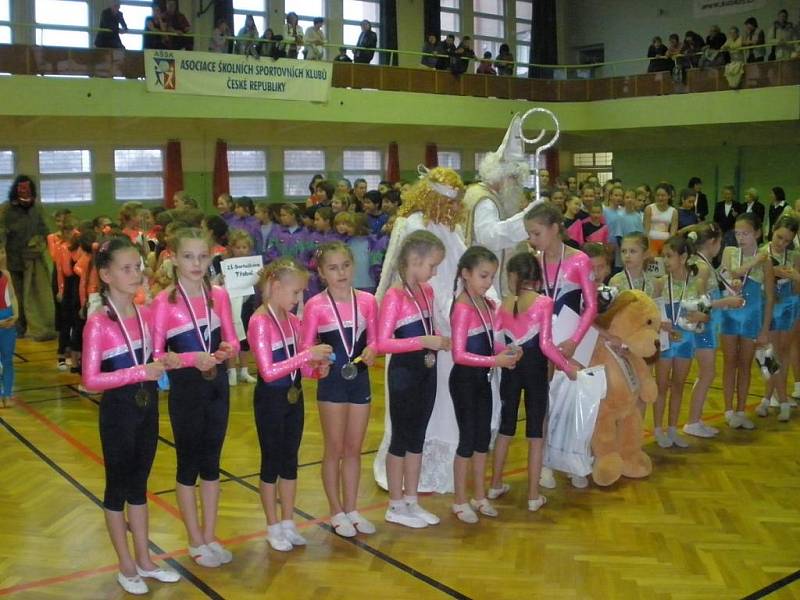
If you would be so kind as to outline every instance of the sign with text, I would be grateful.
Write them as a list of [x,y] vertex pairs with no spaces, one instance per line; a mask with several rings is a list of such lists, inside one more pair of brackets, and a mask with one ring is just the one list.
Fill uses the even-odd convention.
[[251,256],[253,257],[233,258],[221,261],[221,268],[224,279],[225,287],[231,298],[243,297],[254,294],[259,272],[263,264],[262,256]]
[[145,50],[144,54],[147,91],[151,92],[292,100],[302,100],[316,102],[327,102],[332,81],[332,63],[316,61],[259,58],[248,55],[237,55],[189,51]]
[[695,18],[714,17],[724,15],[746,12],[762,8],[766,5],[766,0],[694,0],[694,14]]

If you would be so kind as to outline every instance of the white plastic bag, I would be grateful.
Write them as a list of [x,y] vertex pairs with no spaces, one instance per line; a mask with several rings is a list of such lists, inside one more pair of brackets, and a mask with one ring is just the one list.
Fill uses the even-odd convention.
[[550,385],[549,398],[550,402],[544,464],[549,468],[574,475],[585,476],[591,473],[593,460],[591,452],[591,443],[600,403],[606,397],[606,376],[604,366],[596,366],[578,371],[576,380],[571,382],[562,371],[556,371]]

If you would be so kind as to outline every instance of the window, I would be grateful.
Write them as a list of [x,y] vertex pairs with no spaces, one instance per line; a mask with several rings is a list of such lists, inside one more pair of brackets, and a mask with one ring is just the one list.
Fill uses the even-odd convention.
[[12,40],[10,24],[10,8],[11,0],[0,0],[0,43],[6,44],[10,44]]
[[484,52],[488,51],[492,52],[493,59],[497,57],[500,45],[504,42],[505,37],[504,8],[504,0],[473,0],[474,17],[473,22],[473,28],[475,40],[474,49],[476,56],[482,56]]
[[[460,37],[461,25],[460,4],[461,0],[441,0],[440,5],[440,25],[442,37],[451,34],[458,38]],[[425,32],[426,38],[428,32]]]
[[119,201],[126,201],[135,200],[139,201],[162,200],[164,196],[163,171],[163,153],[161,149],[115,149],[114,154],[114,176],[115,199]]
[[484,152],[476,152],[474,156],[474,170],[476,174],[480,165],[485,156],[492,151],[486,151]]
[[343,153],[343,176],[353,182],[358,178],[362,178],[366,180],[368,190],[377,189],[383,177],[382,158],[381,152],[377,150],[345,150]]
[[[349,46],[356,46],[359,38],[362,32],[361,27],[361,22],[365,19],[370,22],[372,31],[374,31],[378,37],[378,47],[381,47],[380,36],[380,0],[343,0],[343,44]],[[378,64],[379,60],[379,54],[377,51],[371,60],[371,64]]]
[[283,156],[284,160],[284,178],[283,189],[285,197],[309,197],[309,184],[314,174],[319,173],[325,174],[325,150],[284,150]]
[[577,153],[573,154],[573,166],[576,167],[576,175],[579,182],[584,180],[591,175],[596,175],[601,185],[606,183],[609,179],[613,178],[613,152],[589,152],[587,153]]
[[[313,19],[317,17],[325,17],[325,0],[286,0],[284,5],[286,15],[290,12],[295,12],[298,16],[298,24],[304,31],[309,27],[313,26]],[[323,29],[326,33],[326,38],[330,37],[327,33],[326,24],[323,24]],[[274,33],[282,35],[283,31],[279,32]]]
[[[75,0],[35,0],[35,20],[38,25],[47,25],[55,27],[36,28],[36,45],[78,47],[88,48],[91,44],[88,30],[89,24],[89,6],[87,1]],[[56,26],[66,26],[61,28]]]
[[516,74],[522,76],[527,76],[529,67],[521,65],[527,65],[530,61],[530,52],[532,40],[532,13],[533,9],[531,0],[516,0],[516,6],[515,23],[516,61],[523,64],[516,66]]
[[246,196],[257,199],[265,199],[267,195],[267,159],[265,150],[251,149],[239,149],[237,150],[229,150],[227,154],[228,161],[230,194],[235,197]]
[[89,150],[39,150],[38,155],[40,182],[40,196],[43,203],[62,203],[91,202],[93,198],[93,190],[91,172],[91,154]]
[[[152,2],[147,0],[125,0],[120,8],[130,32],[136,32],[143,31],[145,27],[145,21],[152,13]],[[141,33],[127,33],[120,36],[123,44],[127,50],[142,50],[142,37]]]
[[0,193],[3,199],[7,198],[6,194],[12,184],[15,172],[15,156],[13,150],[0,150]]
[[[233,35],[237,35],[240,29],[244,27],[245,20],[248,15],[252,15],[259,35],[260,37],[264,34],[266,26],[266,15],[267,9],[266,4],[266,0],[233,0]],[[282,32],[274,32],[280,35]]]
[[437,154],[438,165],[442,167],[450,168],[456,171],[460,171],[461,167],[461,153],[457,151],[439,151]]

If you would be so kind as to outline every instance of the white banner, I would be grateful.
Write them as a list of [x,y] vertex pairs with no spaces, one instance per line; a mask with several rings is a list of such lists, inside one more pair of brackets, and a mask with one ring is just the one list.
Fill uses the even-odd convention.
[[694,17],[698,18],[711,17],[746,12],[748,12],[765,7],[767,0],[694,0]]
[[221,261],[221,268],[225,287],[231,298],[243,297],[251,295],[255,293],[254,287],[257,283],[258,279],[258,275],[263,263],[261,255],[257,256],[238,258],[232,258]]
[[187,51],[145,50],[144,54],[147,91],[153,92],[309,101],[316,102],[327,102],[332,81],[332,63],[317,61],[304,61],[289,59],[256,58],[251,56]]

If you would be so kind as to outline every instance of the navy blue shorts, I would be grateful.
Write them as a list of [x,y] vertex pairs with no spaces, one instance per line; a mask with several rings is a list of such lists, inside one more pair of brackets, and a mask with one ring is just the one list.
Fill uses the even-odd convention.
[[349,381],[342,378],[340,373],[341,365],[333,364],[329,375],[319,381],[317,389],[317,400],[321,402],[368,404],[371,399],[371,390],[368,370],[360,367],[358,375],[355,379]]

